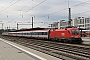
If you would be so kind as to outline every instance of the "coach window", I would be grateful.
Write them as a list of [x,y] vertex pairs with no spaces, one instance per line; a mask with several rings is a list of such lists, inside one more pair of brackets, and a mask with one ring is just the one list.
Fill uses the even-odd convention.
[[26,35],[26,33],[23,34]]
[[34,32],[34,35],[36,35],[36,32]]
[[28,35],[31,35],[31,33],[28,33]]
[[34,35],[34,32],[32,32],[32,35]]
[[40,35],[40,32],[38,32],[38,35]]
[[37,32],[33,33],[36,35],[37,35]]
[[25,35],[25,33],[22,34]]
[[43,35],[43,32],[41,32],[41,35]]
[[28,35],[28,33],[25,34]]
[[39,36],[39,31],[38,34]]
[[24,32],[23,35],[25,35]]
[[36,35],[38,35],[38,32],[36,32]]
[[38,35],[40,35],[40,32],[38,32]]
[[33,35],[33,31],[31,34]]
[[27,34],[30,35],[30,33]]
[[33,32],[33,35],[35,35],[35,32]]
[[34,35],[36,35],[36,32],[34,32]]
[[27,35],[30,35],[28,32]]
[[20,33],[19,34],[20,36]]
[[42,32],[42,35],[44,35],[44,32]]
[[44,34],[44,32],[40,32],[42,33],[43,36]]
[[23,34],[24,36],[24,33]]
[[28,33],[25,34],[28,35]]
[[32,35],[32,32],[29,34]]
[[42,35],[42,32],[39,32],[39,35]]
[[37,36],[38,34],[38,32],[34,32],[36,33]]
[[47,31],[45,34],[47,35]]
[[47,35],[47,32],[43,32],[43,35]]
[[26,33],[25,34],[26,36]]

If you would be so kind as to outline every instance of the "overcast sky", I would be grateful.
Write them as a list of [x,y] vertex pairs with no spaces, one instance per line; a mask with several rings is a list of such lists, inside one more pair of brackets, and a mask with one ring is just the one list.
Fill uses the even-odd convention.
[[[71,8],[71,17],[74,18],[78,16],[89,17],[90,15],[90,7],[89,9],[90,5],[90,0],[0,0],[0,23],[4,23],[3,29],[4,28],[8,27],[12,28],[16,28],[17,23],[22,24],[31,24],[31,18],[34,17],[34,27],[48,27],[49,25],[50,24],[54,22],[56,22],[62,20],[68,20],[68,8]],[[31,25],[19,25],[19,28],[31,28]],[[0,24],[0,29],[2,28],[2,24]]]

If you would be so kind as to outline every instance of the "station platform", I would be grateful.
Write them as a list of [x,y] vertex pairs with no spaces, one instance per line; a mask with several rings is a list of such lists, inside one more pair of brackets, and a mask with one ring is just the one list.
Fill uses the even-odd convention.
[[83,41],[90,41],[90,37],[81,37]]
[[83,45],[84,44],[90,45],[90,37],[81,37],[83,41]]
[[81,37],[83,41],[85,41],[89,42],[90,41],[90,37]]
[[63,60],[46,54],[32,49],[25,47],[15,43],[5,40],[0,38],[0,60]]

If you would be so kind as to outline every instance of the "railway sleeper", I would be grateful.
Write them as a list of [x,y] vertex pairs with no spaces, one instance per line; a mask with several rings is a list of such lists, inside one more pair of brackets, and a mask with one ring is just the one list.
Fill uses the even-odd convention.
[[[66,48],[62,48],[62,49],[71,51],[76,52],[77,52],[85,54],[90,55],[89,50],[87,51],[75,49],[70,48],[72,49]],[[60,48],[59,47],[59,49],[60,49]]]
[[[40,49],[47,50],[45,47],[44,49],[38,46]],[[56,52],[58,51],[53,51]],[[72,52],[68,52],[70,53]],[[75,51],[75,53],[76,53],[76,52]],[[70,55],[71,55],[72,54],[70,54]],[[82,57],[82,56],[81,55],[81,57]]]
[[84,53],[79,53],[71,51],[67,51],[67,50],[60,49],[59,51],[61,51],[74,54],[76,55],[83,56],[87,58],[89,58],[90,56],[90,55],[82,54]]
[[62,52],[58,51],[60,52],[52,52],[54,53],[65,56],[71,58],[79,60],[88,60],[90,59],[82,56],[80,56],[76,55],[64,52],[60,51]]

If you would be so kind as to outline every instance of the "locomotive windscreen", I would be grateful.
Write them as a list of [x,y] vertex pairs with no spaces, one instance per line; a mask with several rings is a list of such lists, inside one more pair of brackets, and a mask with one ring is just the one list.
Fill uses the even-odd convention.
[[78,34],[79,32],[79,30],[72,30],[72,34]]

